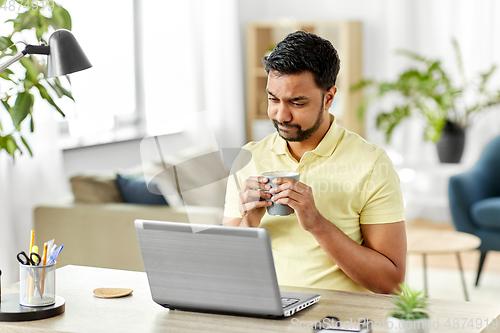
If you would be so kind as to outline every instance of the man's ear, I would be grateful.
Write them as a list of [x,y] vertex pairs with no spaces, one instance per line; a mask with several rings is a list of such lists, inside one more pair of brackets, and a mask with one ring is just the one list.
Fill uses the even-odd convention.
[[333,86],[325,92],[325,109],[328,110],[329,110],[333,102],[333,100],[337,92],[337,87],[335,86]]

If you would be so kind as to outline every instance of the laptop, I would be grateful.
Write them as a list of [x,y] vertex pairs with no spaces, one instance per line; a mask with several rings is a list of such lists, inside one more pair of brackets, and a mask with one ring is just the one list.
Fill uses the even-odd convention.
[[275,271],[269,232],[262,228],[246,228],[219,226],[211,226],[188,223],[136,220],[135,226],[139,242],[153,300],[166,308],[188,311],[231,314],[273,318],[291,315],[315,303],[320,299],[320,295],[288,292],[280,292]]

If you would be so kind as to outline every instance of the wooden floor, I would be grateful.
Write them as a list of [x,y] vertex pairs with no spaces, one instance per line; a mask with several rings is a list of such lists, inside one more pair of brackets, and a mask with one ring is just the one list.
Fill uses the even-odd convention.
[[[422,219],[418,219],[408,222],[407,223],[407,233],[411,233],[412,230],[420,229],[443,230],[455,230],[454,226],[450,223],[436,223],[429,220]],[[431,255],[427,256],[427,263],[428,267],[454,269],[458,269],[458,266],[456,258],[454,254],[445,254],[441,255]],[[477,271],[479,259],[479,251],[462,252],[461,257],[464,270]],[[500,252],[490,251],[483,266],[483,272],[491,272],[500,273]],[[422,259],[420,255],[412,255],[414,254],[408,256],[407,266],[414,267],[422,268]]]

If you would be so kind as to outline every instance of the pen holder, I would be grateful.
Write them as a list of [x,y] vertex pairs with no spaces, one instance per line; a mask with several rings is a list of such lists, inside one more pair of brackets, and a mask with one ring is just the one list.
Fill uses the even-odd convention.
[[42,265],[36,266],[20,264],[20,282],[19,301],[20,305],[30,307],[38,307],[51,305],[55,303],[55,275],[56,263],[49,265]]

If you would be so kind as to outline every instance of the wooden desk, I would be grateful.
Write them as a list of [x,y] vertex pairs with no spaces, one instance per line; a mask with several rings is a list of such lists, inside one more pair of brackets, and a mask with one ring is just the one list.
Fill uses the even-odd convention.
[[[57,270],[56,281],[56,293],[66,299],[66,312],[56,317],[37,321],[25,322],[0,322],[0,332],[45,332],[49,331],[66,332],[220,332],[313,332],[307,325],[311,325],[329,315],[333,315],[344,321],[357,320],[357,318],[369,318],[382,324],[388,311],[391,307],[391,296],[384,295],[301,288],[283,288],[284,290],[317,293],[323,296],[319,302],[291,317],[276,320],[224,315],[217,315],[167,310],[152,301],[146,275],[142,272],[125,271],[79,266],[66,266]],[[464,302],[456,302],[441,300],[429,300],[432,322],[439,324],[439,328],[430,331],[467,332],[479,332],[486,327],[485,322],[500,316],[500,307]],[[115,299],[101,299],[94,297],[92,291],[100,287],[120,287],[131,288],[135,291],[131,296]],[[482,321],[482,327],[472,329],[466,326],[462,329],[463,318]],[[456,317],[460,322],[460,329],[447,328],[446,323],[452,324]],[[17,292],[19,286],[16,284],[4,290],[4,292]],[[386,332],[379,328],[373,332]],[[300,323],[305,328],[299,329]]]
[[466,302],[469,300],[460,256],[460,252],[468,251],[477,249],[481,243],[481,239],[474,235],[462,232],[441,230],[408,230],[407,235],[408,243],[407,250],[408,254],[421,254],[423,259],[424,279],[424,285],[426,296],[428,291],[427,276],[427,270],[426,257],[430,254],[455,254],[456,256],[458,266],[465,298]]

